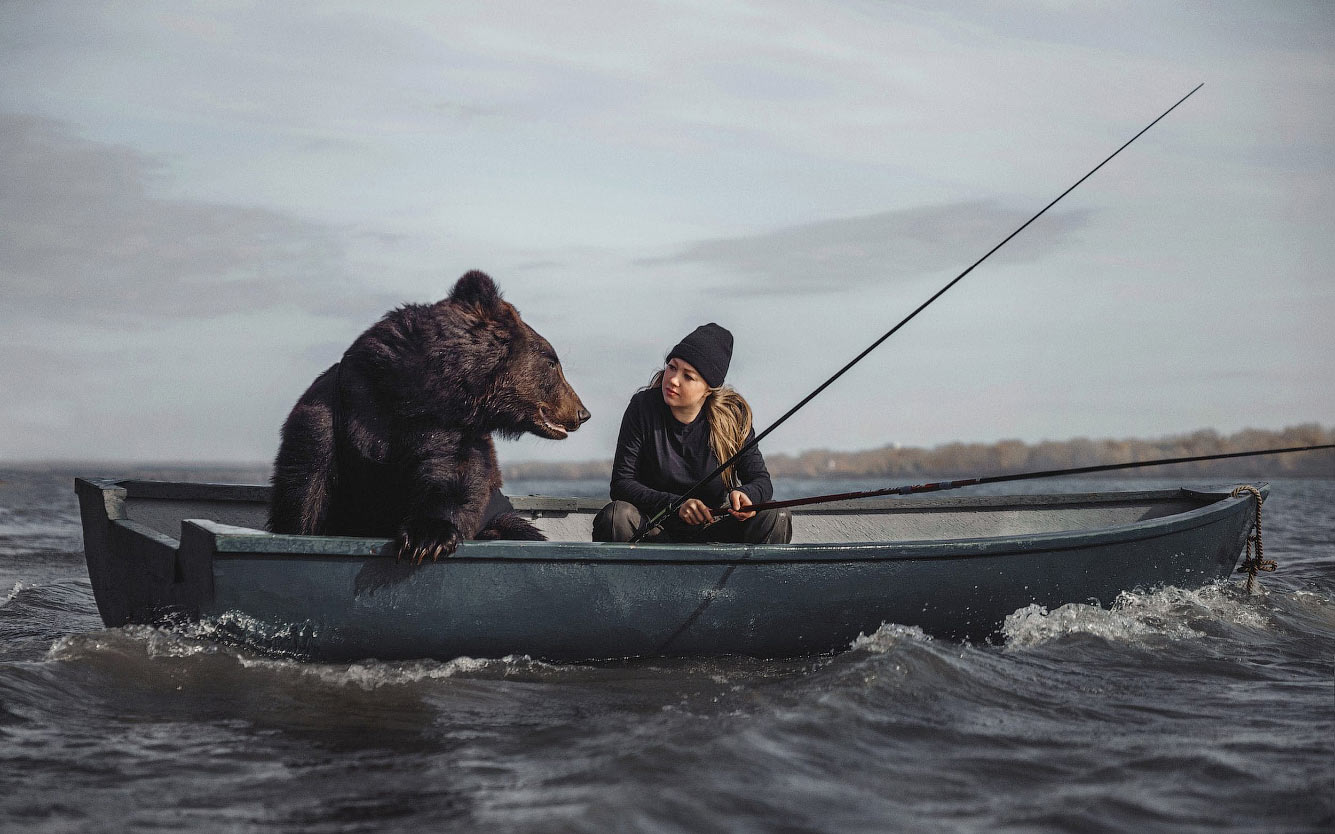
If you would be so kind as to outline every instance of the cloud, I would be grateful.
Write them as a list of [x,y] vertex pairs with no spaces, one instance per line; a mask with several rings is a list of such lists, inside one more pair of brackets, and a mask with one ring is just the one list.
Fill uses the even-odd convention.
[[[703,265],[723,269],[745,280],[730,286],[730,295],[812,294],[841,291],[862,285],[962,269],[973,263],[1033,215],[1031,211],[1003,207],[990,200],[913,208],[791,226],[758,235],[701,241],[669,256],[638,261],[640,265]],[[1045,215],[995,254],[992,260],[1014,264],[1036,261],[1088,222],[1092,211],[1080,210]]]
[[332,316],[366,316],[367,300],[343,268],[344,252],[337,230],[290,215],[258,208],[158,197],[152,190],[166,175],[163,162],[129,148],[77,139],[63,123],[30,115],[0,114],[0,229],[0,292],[6,300],[0,320],[49,319],[107,326],[142,326],[162,317],[205,319],[287,305]]

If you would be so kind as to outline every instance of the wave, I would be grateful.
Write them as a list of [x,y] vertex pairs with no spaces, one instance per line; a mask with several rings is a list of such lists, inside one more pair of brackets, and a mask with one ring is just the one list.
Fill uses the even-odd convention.
[[[1262,586],[1249,596],[1234,583],[1222,582],[1194,590],[1167,586],[1148,591],[1122,592],[1107,609],[1095,603],[1070,603],[1051,609],[1035,604],[1016,610],[1005,619],[1001,632],[1004,649],[1019,649],[1035,647],[1074,635],[1094,636],[1110,642],[1139,644],[1151,640],[1185,640],[1215,636],[1228,629],[1240,628],[1255,631],[1274,631],[1277,618],[1297,610],[1309,619],[1335,623],[1335,602],[1310,592],[1268,591]],[[876,653],[892,653],[913,644],[932,643],[933,637],[916,626],[887,623],[871,633],[858,635],[848,649]]]
[[1108,609],[1095,604],[1070,603],[1049,611],[1046,607],[1034,605],[1018,610],[1007,617],[1001,630],[1008,648],[1032,648],[1074,634],[1092,635],[1113,642],[1141,643],[1150,638],[1181,640],[1204,637],[1218,632],[1220,626],[1233,626],[1258,630],[1270,629],[1272,621],[1261,602],[1266,594],[1263,590],[1249,596],[1232,583],[1219,583],[1195,590],[1189,590],[1168,586],[1145,592],[1122,592]]
[[[47,660],[57,662],[98,662],[111,660],[129,667],[147,665],[208,674],[226,666],[229,674],[256,672],[267,678],[296,678],[332,687],[350,687],[363,690],[408,686],[435,680],[455,678],[483,680],[509,679],[542,680],[581,672],[585,667],[549,664],[521,654],[492,659],[461,657],[446,661],[424,660],[398,661],[365,660],[346,663],[314,663],[294,657],[263,656],[235,644],[233,640],[219,641],[219,622],[212,620],[171,628],[136,625],[83,634],[66,635],[56,640],[47,653]],[[236,631],[239,615],[224,627],[230,634]],[[266,633],[271,630],[254,622],[257,631]]]
[[849,646],[850,650],[877,653],[885,653],[898,649],[906,643],[924,643],[934,640],[918,626],[906,626],[887,622],[871,634],[860,634]]
[[17,581],[11,590],[7,592],[3,598],[0,598],[0,607],[4,607],[17,598],[24,591],[35,587],[22,581]]

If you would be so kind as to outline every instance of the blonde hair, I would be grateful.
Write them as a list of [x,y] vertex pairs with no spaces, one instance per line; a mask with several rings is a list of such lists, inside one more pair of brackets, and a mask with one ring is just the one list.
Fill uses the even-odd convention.
[[[752,428],[752,411],[744,397],[727,384],[710,388],[702,409],[706,413],[710,428],[710,447],[720,464],[727,461],[740,450]],[[726,487],[732,488],[738,485],[735,475],[735,465],[730,465],[720,474]],[[661,389],[664,371],[660,368],[651,379],[646,389]]]

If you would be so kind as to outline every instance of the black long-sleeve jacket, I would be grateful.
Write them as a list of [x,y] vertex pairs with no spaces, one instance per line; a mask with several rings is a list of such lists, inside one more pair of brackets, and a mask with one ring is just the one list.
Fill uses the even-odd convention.
[[[657,387],[637,392],[632,397],[623,417],[614,459],[610,487],[611,499],[630,502],[647,514],[654,513],[676,500],[720,464],[710,447],[708,415],[704,409],[691,424],[681,424],[672,414]],[[753,446],[734,464],[739,487],[755,504],[769,501],[773,494],[772,483],[759,448]],[[726,504],[729,490],[719,475],[692,495],[713,509]],[[746,443],[755,437],[751,430]]]

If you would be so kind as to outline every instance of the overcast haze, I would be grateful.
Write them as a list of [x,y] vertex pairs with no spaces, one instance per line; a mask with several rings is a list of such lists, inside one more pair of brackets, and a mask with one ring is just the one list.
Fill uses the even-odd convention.
[[265,461],[273,456],[282,419],[304,387],[389,307],[439,299],[465,270],[482,268],[559,353],[594,420],[563,443],[530,438],[501,445],[502,461],[609,458],[624,404],[684,333],[711,319],[733,330],[738,344],[729,380],[750,399],[762,429],[1199,82],[1205,87],[767,439],[766,451],[977,441],[1128,437],[1335,422],[1335,281],[1335,3],[710,3],[29,3],[0,3],[0,459]]

